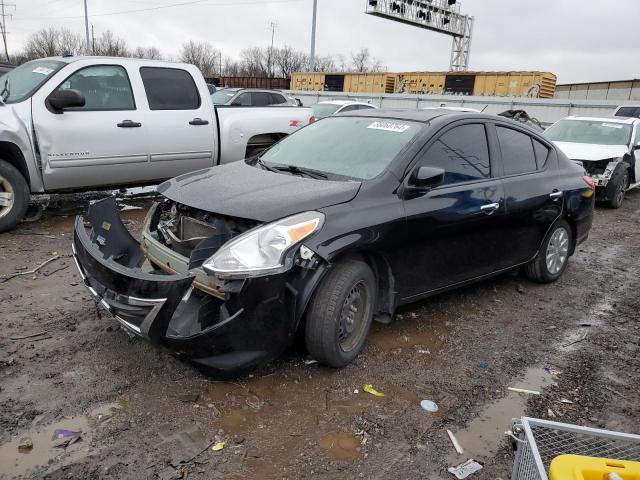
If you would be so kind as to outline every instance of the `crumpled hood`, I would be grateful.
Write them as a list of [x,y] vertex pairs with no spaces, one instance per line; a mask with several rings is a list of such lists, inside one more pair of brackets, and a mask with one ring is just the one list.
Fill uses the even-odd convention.
[[555,141],[555,145],[559,147],[567,156],[570,160],[578,160],[595,161],[613,158],[618,158],[623,156],[628,153],[629,149],[626,145],[606,145],[564,142]]
[[305,211],[314,210],[349,201],[358,193],[361,183],[353,181],[341,181],[319,180],[283,173],[272,172],[248,165],[243,160],[182,175],[161,184],[158,188],[158,192],[171,200],[194,208],[224,215],[267,222]]

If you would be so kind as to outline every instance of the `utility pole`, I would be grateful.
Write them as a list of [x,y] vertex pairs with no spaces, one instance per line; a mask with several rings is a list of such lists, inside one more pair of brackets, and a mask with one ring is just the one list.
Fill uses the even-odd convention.
[[89,54],[91,53],[91,47],[89,31],[88,13],[87,8],[87,0],[84,0],[84,6],[85,22],[86,44],[86,53]]
[[316,28],[317,6],[317,0],[313,0],[313,4],[312,27],[311,39],[310,62],[310,71],[315,71],[315,46]]
[[7,35],[6,26],[6,17],[11,15],[5,14],[5,7],[11,6],[15,8],[15,4],[5,4],[4,0],[0,0],[0,14],[1,16],[0,27],[4,46],[5,56],[8,63],[10,61],[8,51],[6,35]]
[[91,24],[91,44],[92,46],[91,51],[92,55],[95,55],[95,35],[94,26],[95,25]]
[[269,74],[272,78],[274,76],[273,71],[274,71],[273,66],[273,57],[274,39],[275,29],[277,25],[278,24],[272,21],[273,22],[270,22],[270,26],[272,31],[271,40],[271,44],[269,56]]

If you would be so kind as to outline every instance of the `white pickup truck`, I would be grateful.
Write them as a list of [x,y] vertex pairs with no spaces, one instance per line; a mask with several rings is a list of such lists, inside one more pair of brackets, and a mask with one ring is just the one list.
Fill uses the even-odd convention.
[[213,106],[203,75],[194,65],[149,60],[100,57],[53,57],[27,62],[0,77],[0,232],[10,229],[25,216],[31,194],[158,182],[186,172],[250,157],[313,120],[312,110],[300,107],[237,107]]

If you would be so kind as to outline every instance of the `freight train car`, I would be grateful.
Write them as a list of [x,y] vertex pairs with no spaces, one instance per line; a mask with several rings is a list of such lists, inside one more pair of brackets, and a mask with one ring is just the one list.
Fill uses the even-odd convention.
[[237,76],[224,76],[222,77],[213,77],[205,78],[206,81],[213,84],[217,87],[224,88],[253,88],[290,90],[290,78],[257,77]]
[[329,91],[352,93],[395,93],[438,94],[548,98],[553,98],[555,92],[556,76],[549,72],[417,72],[391,73],[293,73],[290,87],[294,90]]

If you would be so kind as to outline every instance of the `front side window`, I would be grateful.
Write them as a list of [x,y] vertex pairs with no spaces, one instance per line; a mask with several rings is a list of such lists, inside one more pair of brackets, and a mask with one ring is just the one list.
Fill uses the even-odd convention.
[[421,165],[442,168],[445,172],[443,184],[450,184],[485,179],[491,176],[490,164],[486,134],[484,124],[469,124],[452,128],[439,137],[429,148],[420,161]]
[[217,105],[222,105],[226,104],[233,98],[236,93],[236,90],[228,90],[218,90],[211,95],[212,102]]
[[9,71],[0,77],[0,94],[4,103],[16,103],[25,100],[41,87],[49,78],[67,64],[64,62],[48,60],[36,60],[24,64]]
[[531,172],[536,171],[537,167],[532,138],[528,135],[518,131],[508,128],[497,126],[497,134],[502,154],[504,173],[506,175],[511,175]]
[[598,120],[587,120],[565,119],[557,122],[547,129],[543,134],[549,139],[553,141],[591,144],[606,145],[628,145],[631,135],[631,125],[614,121]]
[[324,104],[320,103],[312,106],[312,110],[315,118],[318,119],[324,118],[333,115],[340,107],[340,105],[334,104]]
[[79,91],[85,98],[85,105],[81,107],[73,107],[65,110],[72,111],[130,110],[135,110],[135,104],[128,76],[124,68],[116,65],[100,65],[87,67],[77,71],[61,84],[59,89],[73,89]]
[[140,72],[146,93],[150,110],[197,110],[200,106],[200,97],[195,83],[191,75],[187,71],[176,68],[144,67],[140,67]]
[[283,139],[264,153],[260,158],[267,166],[291,166],[309,169],[338,176],[359,179],[371,179],[382,173],[405,146],[412,141],[425,124],[418,122],[395,119],[352,117],[330,117],[312,124]]
[[252,104],[252,97],[250,93],[243,93],[239,95],[238,96],[238,97],[233,100],[232,105],[237,106],[251,106]]

